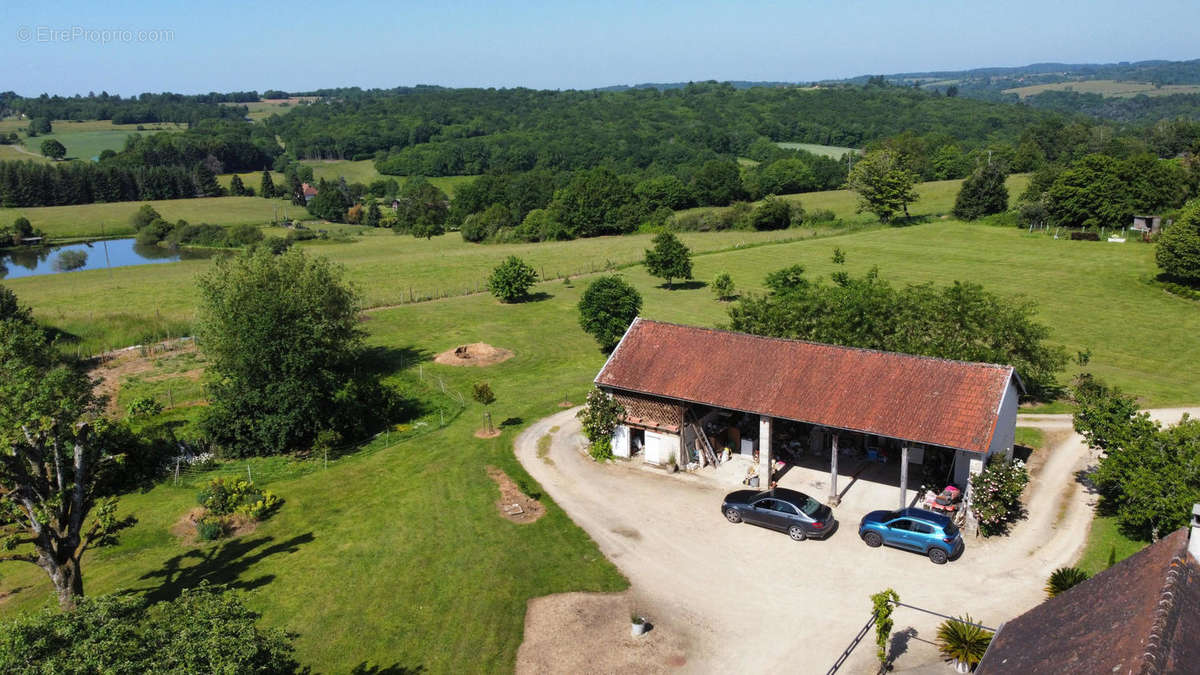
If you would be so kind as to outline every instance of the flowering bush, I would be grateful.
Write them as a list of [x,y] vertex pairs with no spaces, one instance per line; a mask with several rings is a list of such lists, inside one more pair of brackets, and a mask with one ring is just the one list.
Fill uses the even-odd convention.
[[1002,457],[997,457],[980,473],[972,475],[970,479],[972,512],[979,524],[981,533],[985,536],[1004,533],[1011,522],[1023,516],[1023,509],[1020,502],[1020,497],[1029,480],[1028,473],[1023,462],[1019,460],[1010,461]]
[[204,508],[204,514],[195,521],[198,533],[202,539],[209,540],[222,536],[231,529],[238,517],[253,521],[261,520],[272,513],[281,504],[281,500],[270,491],[257,489],[251,481],[240,479],[227,480],[215,477],[198,495],[198,501]]

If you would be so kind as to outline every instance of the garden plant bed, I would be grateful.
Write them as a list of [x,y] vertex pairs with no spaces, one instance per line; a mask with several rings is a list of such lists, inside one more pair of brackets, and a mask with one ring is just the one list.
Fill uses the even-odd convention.
[[501,497],[495,504],[503,517],[513,522],[525,524],[534,522],[544,516],[547,509],[539,502],[523,493],[516,483],[501,470],[493,466],[487,466],[486,470],[490,478],[495,481],[500,490]]
[[435,362],[446,365],[461,366],[476,366],[480,367],[494,365],[512,358],[515,354],[510,350],[494,347],[486,343],[479,342],[459,346],[441,353],[435,357]]
[[[199,538],[197,530],[196,523],[205,513],[204,507],[198,506],[189,510],[172,525],[169,532],[179,540],[180,545],[190,548],[202,543]],[[220,539],[225,540],[239,537],[255,532],[259,523],[253,519],[237,518],[234,523],[234,527]]]

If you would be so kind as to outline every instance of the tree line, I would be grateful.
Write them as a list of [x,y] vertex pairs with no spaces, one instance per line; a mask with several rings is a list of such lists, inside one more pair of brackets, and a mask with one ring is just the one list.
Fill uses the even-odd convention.
[[219,195],[223,192],[211,170],[202,165],[192,168],[181,166],[143,166],[127,167],[79,162],[60,164],[41,164],[30,161],[0,162],[0,205],[9,208],[142,200],[177,199]]
[[22,114],[30,118],[42,118],[50,120],[110,120],[115,124],[134,124],[168,122],[192,124],[205,118],[243,119],[249,112],[245,105],[225,105],[229,103],[243,103],[261,100],[255,91],[188,95],[169,93],[144,93],[134,97],[123,98],[106,92],[71,97],[42,95],[37,97],[22,97],[11,91],[0,93],[0,110],[6,116]]

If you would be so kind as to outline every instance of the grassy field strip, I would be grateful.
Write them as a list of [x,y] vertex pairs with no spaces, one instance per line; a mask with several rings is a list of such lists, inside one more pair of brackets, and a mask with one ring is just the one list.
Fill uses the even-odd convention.
[[1073,91],[1084,94],[1099,94],[1106,97],[1131,97],[1139,95],[1154,96],[1163,96],[1175,94],[1189,94],[1200,93],[1200,85],[1165,85],[1157,86],[1153,83],[1106,80],[1083,80],[1034,85],[1007,89],[1002,92],[1008,94],[1017,94],[1021,99],[1047,91]]
[[789,149],[799,149],[814,154],[839,159],[848,153],[861,154],[860,150],[854,148],[807,143],[793,142],[779,142],[775,144],[782,148]]
[[[379,173],[375,168],[373,160],[305,160],[300,163],[313,168],[314,179],[335,181],[342,177],[349,183],[360,183],[368,185],[373,181],[380,179],[394,179],[402,186],[406,176],[392,176]],[[429,182],[443,191],[452,198],[459,186],[474,179],[475,176],[428,177]]]
[[[284,207],[307,218],[310,214],[302,207],[297,207],[284,199],[264,199],[256,197],[209,197],[204,198],[131,202],[100,203],[81,205],[14,208],[0,208],[0,222],[10,224],[17,216],[26,216],[35,228],[41,229],[51,238],[94,237],[105,235],[133,234],[130,218],[144,203],[149,203],[168,221],[185,220],[191,223],[208,223],[225,225],[269,223],[277,210],[281,216]],[[257,188],[258,180],[251,184]]]

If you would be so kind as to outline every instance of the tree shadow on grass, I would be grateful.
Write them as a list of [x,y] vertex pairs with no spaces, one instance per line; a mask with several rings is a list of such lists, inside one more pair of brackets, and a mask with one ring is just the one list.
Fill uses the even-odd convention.
[[706,287],[708,283],[700,280],[689,280],[685,281],[674,282],[669,286],[665,283],[658,286],[659,289],[676,290],[694,290]]
[[314,536],[309,532],[275,544],[275,537],[240,538],[227,541],[208,549],[192,549],[168,559],[161,568],[142,575],[140,580],[159,580],[158,585],[131,591],[143,591],[148,602],[170,601],[176,598],[185,589],[195,587],[202,581],[239,590],[252,590],[267,585],[275,579],[275,575],[263,575],[253,578],[243,578],[244,574],[253,568],[260,561],[271,556],[296,552],[301,546],[313,542]]
[[519,417],[509,417],[499,423],[499,426],[504,427],[518,426],[524,423],[523,418]]
[[419,665],[412,667],[402,666],[397,663],[387,666],[382,666],[374,665],[364,661],[353,667],[350,673],[353,675],[419,675],[425,673],[426,669],[423,665]]
[[532,293],[528,293],[513,304],[531,303],[538,302],[552,299],[554,297],[552,294],[542,291]]
[[414,347],[404,347],[400,348],[379,346],[366,348],[358,363],[358,367],[367,369],[381,376],[386,376],[406,371],[414,368],[420,363],[432,360],[433,356],[430,352]]

